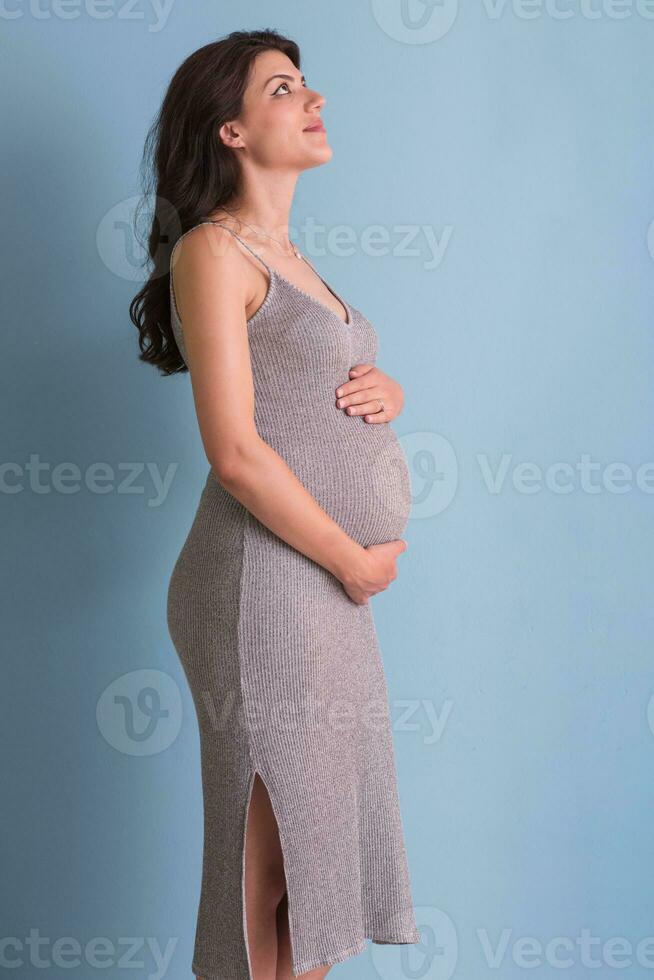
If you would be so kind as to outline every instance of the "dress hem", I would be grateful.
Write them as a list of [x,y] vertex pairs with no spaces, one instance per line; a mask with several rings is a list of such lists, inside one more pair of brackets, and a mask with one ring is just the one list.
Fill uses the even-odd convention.
[[[373,943],[381,945],[394,945],[415,944],[420,942],[420,932],[415,932],[408,938],[400,938],[384,939],[377,937],[367,937],[358,944],[332,954],[328,954],[316,961],[308,961],[298,964],[296,973],[292,967],[292,976],[297,977],[323,966],[329,966],[340,963],[365,951],[367,947],[365,940],[369,939]],[[235,980],[235,978],[229,978],[206,972],[193,963],[191,968],[193,973],[202,980]]]

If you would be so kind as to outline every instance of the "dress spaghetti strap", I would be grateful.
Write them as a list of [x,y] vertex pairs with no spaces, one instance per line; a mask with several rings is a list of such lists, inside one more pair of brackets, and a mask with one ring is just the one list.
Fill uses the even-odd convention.
[[235,237],[247,250],[263,264],[270,275],[272,276],[274,272],[264,259],[230,228],[218,221],[207,219],[204,223],[209,223],[222,227]]
[[226,230],[241,242],[241,243],[250,253],[262,263],[268,272],[271,279],[278,274],[263,259],[258,253],[254,250],[230,228],[220,222],[209,219],[204,219],[189,229],[178,238],[171,252],[169,270],[169,290],[171,310],[180,326],[176,332],[176,337],[178,345],[182,351],[184,350],[183,339],[180,338],[181,330],[181,317],[177,305],[173,281],[173,270],[175,253],[183,238],[192,231],[203,225],[210,224],[218,225]]

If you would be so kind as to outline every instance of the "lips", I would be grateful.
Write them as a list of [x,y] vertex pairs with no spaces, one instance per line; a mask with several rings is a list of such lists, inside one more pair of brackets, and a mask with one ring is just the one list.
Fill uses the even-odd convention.
[[306,127],[304,131],[315,132],[326,132],[325,128],[321,121],[308,127]]

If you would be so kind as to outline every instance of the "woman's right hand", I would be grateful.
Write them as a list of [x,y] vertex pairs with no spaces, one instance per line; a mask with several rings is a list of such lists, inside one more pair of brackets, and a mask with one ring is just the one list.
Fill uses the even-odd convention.
[[350,598],[357,604],[365,604],[371,596],[386,589],[391,582],[397,577],[397,557],[408,548],[404,539],[397,539],[389,542],[367,546],[358,562],[349,568],[341,577],[343,587]]

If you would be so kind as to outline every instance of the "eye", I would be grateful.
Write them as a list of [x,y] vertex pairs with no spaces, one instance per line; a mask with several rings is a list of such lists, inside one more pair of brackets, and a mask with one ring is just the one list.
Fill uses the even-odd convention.
[[[290,88],[287,82],[283,81],[278,87],[272,94],[275,96],[279,94],[279,91],[284,85],[288,91],[280,94],[290,94],[291,92]],[[306,80],[302,82],[302,87],[307,87]]]

